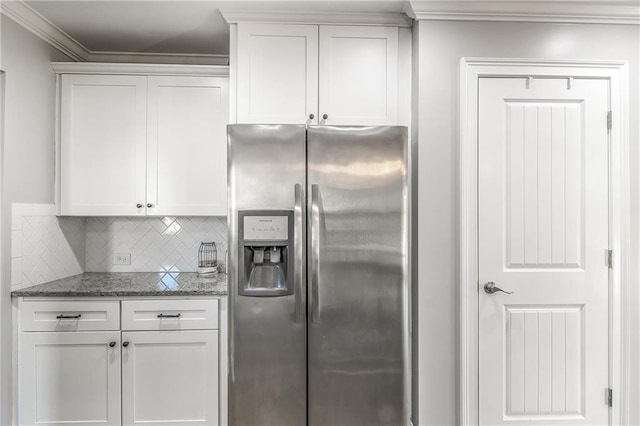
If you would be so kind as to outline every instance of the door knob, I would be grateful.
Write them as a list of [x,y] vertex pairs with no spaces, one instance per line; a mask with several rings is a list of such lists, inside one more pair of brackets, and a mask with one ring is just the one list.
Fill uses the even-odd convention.
[[136,205],[137,208],[142,208],[143,206],[143,204],[139,203],[137,204]]
[[324,120],[328,119],[328,113],[327,115],[326,113],[322,115],[322,117]]
[[126,341],[122,343],[123,348],[124,347],[128,347],[129,343],[130,342]]
[[152,208],[154,205],[151,203],[149,203],[145,206],[148,208]]
[[315,117],[316,116],[312,113],[310,114],[309,115],[309,119],[313,120]]
[[484,291],[488,294],[493,294],[497,292],[502,292],[506,294],[513,294],[513,292],[506,291],[498,287],[497,287],[495,283],[490,281],[491,282],[487,282],[484,286]]
[[117,342],[113,341],[109,343],[109,347],[113,347],[117,344],[115,343]]

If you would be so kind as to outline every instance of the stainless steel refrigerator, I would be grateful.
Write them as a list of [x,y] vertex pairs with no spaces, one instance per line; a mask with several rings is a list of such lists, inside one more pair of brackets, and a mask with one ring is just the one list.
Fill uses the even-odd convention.
[[408,161],[407,132],[405,127],[363,127],[284,125],[228,125],[229,239],[228,269],[230,310],[229,351],[229,421],[232,426],[275,426],[408,425],[410,408],[409,385]]

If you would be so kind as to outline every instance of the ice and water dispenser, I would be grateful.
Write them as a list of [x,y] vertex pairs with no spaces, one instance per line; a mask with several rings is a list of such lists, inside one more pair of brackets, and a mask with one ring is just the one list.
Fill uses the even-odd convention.
[[239,243],[238,294],[246,296],[281,296],[293,294],[293,211],[285,210],[238,211],[238,239]]

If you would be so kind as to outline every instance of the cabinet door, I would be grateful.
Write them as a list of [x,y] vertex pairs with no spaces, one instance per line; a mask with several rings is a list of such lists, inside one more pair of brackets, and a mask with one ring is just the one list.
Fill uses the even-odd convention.
[[146,143],[146,77],[135,76],[85,75],[63,75],[61,79],[60,165],[60,214],[67,215],[110,216],[117,215],[143,215],[146,210],[135,205],[145,203]]
[[122,353],[122,369],[123,383],[122,392],[124,425],[145,424],[162,424],[168,426],[182,426],[186,424],[211,425],[219,425],[218,354],[218,331],[166,331],[122,332],[123,345],[128,342]]
[[57,333],[47,332],[21,333],[19,363],[20,378],[19,425],[41,425],[48,424],[82,426],[99,424],[108,425],[119,425],[121,420],[120,379],[120,331],[110,332],[76,332]]
[[[321,117],[320,124],[379,125],[396,125],[398,118],[398,83],[397,78],[398,56],[398,29],[394,27],[340,26],[320,26],[319,47],[319,113]],[[328,118],[322,120],[325,113]]]
[[148,81],[148,124],[147,215],[191,215],[196,216],[211,215],[226,216],[227,187],[226,164],[226,125],[228,121],[228,78],[212,77],[162,77],[149,76]]
[[[314,25],[293,25],[238,23],[238,34],[237,74],[239,83],[237,89],[237,123],[282,124],[317,124],[318,46],[318,27]],[[314,119],[308,118],[313,113]]]

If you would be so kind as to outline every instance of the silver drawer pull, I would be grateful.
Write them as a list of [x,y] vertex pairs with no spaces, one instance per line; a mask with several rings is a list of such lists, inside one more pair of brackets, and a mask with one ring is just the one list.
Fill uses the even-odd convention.
[[156,316],[159,318],[179,318],[181,317],[181,313],[175,314],[169,315],[171,314],[165,314],[161,313]]
[[56,315],[56,319],[79,319],[81,318],[81,314],[73,315],[65,315],[61,314],[57,316]]

